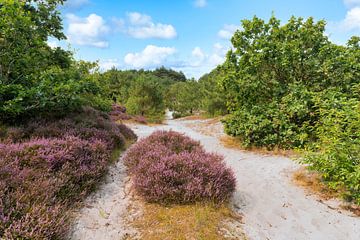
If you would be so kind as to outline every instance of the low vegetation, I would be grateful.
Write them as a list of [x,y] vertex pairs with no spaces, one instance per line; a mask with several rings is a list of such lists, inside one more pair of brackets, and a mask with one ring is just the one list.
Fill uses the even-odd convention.
[[180,205],[163,205],[151,203],[146,203],[144,206],[144,211],[143,216],[138,219],[133,223],[136,228],[141,230],[142,236],[141,234],[142,239],[152,240],[165,239],[177,240],[192,239],[221,240],[237,240],[246,239],[245,235],[237,228],[234,229],[231,224],[235,222],[241,222],[241,217],[236,214],[225,204],[198,203],[194,204]]
[[133,178],[134,189],[145,201],[143,215],[133,222],[134,227],[141,231],[141,237],[147,239],[240,239],[236,237],[225,237],[227,233],[231,232],[230,228],[226,225],[226,221],[238,220],[238,216],[234,213],[228,205],[228,201],[235,189],[236,181],[232,171],[226,167],[222,157],[218,155],[206,153],[200,143],[174,131],[157,131],[148,137],[139,141],[130,148],[124,158],[125,164]]
[[224,202],[230,198],[235,189],[236,181],[232,171],[226,167],[221,156],[214,154],[206,153],[199,143],[179,133],[171,131],[157,131],[148,137],[139,141],[129,149],[124,159],[126,165],[129,169],[130,173],[134,176],[134,186],[137,192],[146,200],[150,202],[171,203],[185,203],[205,201],[209,201],[219,203]]
[[107,115],[90,108],[85,108],[84,110],[70,115],[66,118],[47,120],[32,120],[25,124],[17,127],[2,128],[0,146],[0,237],[7,239],[54,239],[65,238],[68,229],[69,219],[68,211],[93,190],[96,185],[106,172],[107,168],[113,159],[112,154],[114,150],[125,146],[126,141],[133,141],[136,137],[134,133],[124,125],[118,125],[110,121]]

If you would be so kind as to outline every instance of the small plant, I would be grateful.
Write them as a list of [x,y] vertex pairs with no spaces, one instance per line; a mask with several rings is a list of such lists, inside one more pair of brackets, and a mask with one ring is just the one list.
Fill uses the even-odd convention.
[[124,160],[130,171],[134,176],[134,185],[137,192],[150,202],[179,203],[186,203],[204,201],[224,202],[230,198],[235,189],[236,181],[232,171],[225,166],[222,156],[214,154],[206,153],[200,143],[179,133],[172,131],[157,131],[148,137],[140,141],[129,150]]

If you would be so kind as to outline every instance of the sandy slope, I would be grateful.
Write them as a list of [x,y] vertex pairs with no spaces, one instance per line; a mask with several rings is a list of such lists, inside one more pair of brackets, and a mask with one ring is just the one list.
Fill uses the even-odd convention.
[[[244,222],[243,227],[249,239],[260,240],[264,239],[281,240],[360,240],[360,218],[352,217],[350,213],[331,209],[327,204],[336,206],[337,202],[321,203],[312,196],[307,196],[301,188],[294,186],[291,182],[291,171],[300,167],[293,161],[284,157],[259,155],[247,152],[226,148],[221,145],[218,139],[222,136],[222,124],[214,123],[210,126],[211,136],[203,134],[196,126],[204,120],[170,120],[167,125],[152,126],[134,125],[133,129],[139,137],[146,137],[156,130],[161,129],[173,130],[185,133],[189,136],[200,141],[208,151],[216,152],[225,156],[226,162],[235,172],[238,184],[233,201],[235,208],[244,215]],[[134,234],[133,230],[128,227],[124,219],[130,215],[127,209],[131,201],[125,193],[127,176],[124,171],[121,161],[112,168],[106,182],[99,190],[87,200],[88,206],[81,210],[74,226],[72,239],[121,239],[129,233]]]
[[360,240],[360,218],[354,217],[348,212],[341,212],[331,209],[328,204],[335,206],[337,202],[321,203],[312,196],[307,196],[302,189],[291,184],[291,172],[300,166],[293,161],[284,157],[259,155],[243,151],[225,148],[220,143],[218,139],[222,134],[221,124],[213,124],[212,136],[205,135],[193,128],[188,128],[189,124],[194,126],[205,120],[191,120],[187,121],[177,120],[170,120],[167,125],[153,127],[143,126],[132,126],[139,138],[147,136],[157,129],[170,129],[185,133],[189,136],[200,141],[208,151],[216,152],[224,155],[227,163],[235,172],[237,180],[237,190],[234,197],[234,205],[244,216],[244,230],[249,239],[294,240]]

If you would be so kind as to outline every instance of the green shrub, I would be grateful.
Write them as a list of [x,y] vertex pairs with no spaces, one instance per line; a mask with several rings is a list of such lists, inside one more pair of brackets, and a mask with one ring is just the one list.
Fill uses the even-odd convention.
[[331,92],[318,98],[321,108],[320,113],[321,119],[318,124],[317,132],[320,138],[319,142],[313,145],[311,150],[302,161],[309,164],[311,169],[315,170],[321,173],[323,180],[327,183],[330,188],[344,192],[344,197],[349,200],[353,200],[360,204],[360,114],[360,101],[357,99],[348,99],[339,97],[334,98],[338,93]]

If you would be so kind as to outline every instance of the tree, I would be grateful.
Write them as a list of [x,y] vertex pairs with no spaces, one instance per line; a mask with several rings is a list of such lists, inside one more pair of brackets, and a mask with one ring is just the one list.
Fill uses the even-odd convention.
[[253,20],[243,20],[243,30],[238,30],[232,38],[233,50],[229,51],[226,61],[220,68],[226,74],[220,81],[226,91],[230,113],[224,122],[226,132],[241,139],[245,146],[264,146],[271,149],[276,146],[282,148],[305,148],[308,152],[304,159],[310,168],[319,172],[322,179],[331,188],[336,190],[340,189],[345,198],[360,203],[360,150],[359,146],[360,122],[360,37],[352,37],[346,46],[341,46],[331,43],[325,35],[325,21],[314,22],[313,18],[305,19],[292,17],[285,25],[280,25],[280,21],[273,17],[266,23],[255,16]]
[[60,40],[65,38],[62,29],[60,14],[56,7],[64,2],[60,0],[47,0],[29,1],[4,0],[0,8],[0,121],[12,123],[35,116],[44,115],[62,116],[84,105],[89,105],[103,109],[108,109],[109,102],[103,98],[104,94],[98,82],[95,64],[75,61],[71,52],[57,48],[53,49],[48,46],[47,39],[53,37]]
[[187,80],[185,76],[182,72],[178,72],[170,69],[166,69],[166,68],[162,66],[163,67],[157,68],[157,69],[153,71],[153,73],[156,77],[173,81],[174,82],[184,82]]
[[171,86],[167,94],[167,104],[170,110],[174,111],[176,116],[185,116],[193,114],[195,111],[199,110],[200,106],[201,96],[201,92],[199,83],[194,80],[188,80],[190,81],[176,83]]
[[220,86],[219,82],[222,77],[222,73],[220,68],[216,68],[208,74],[206,74],[199,79],[199,84],[202,92],[201,105],[201,109],[206,112],[209,116],[223,115],[227,114],[227,102],[225,90]]
[[5,0],[0,8],[0,13],[1,17],[0,24],[0,83],[5,85],[6,83],[31,85],[35,79],[31,79],[31,75],[43,70],[52,65],[69,66],[69,53],[59,48],[51,49],[47,44],[48,37],[54,37],[60,40],[66,38],[62,31],[62,26],[60,14],[56,9],[58,5],[64,2],[61,0],[37,1],[27,1]]
[[158,83],[156,79],[147,77],[143,75],[136,80],[129,90],[129,97],[126,103],[126,106],[130,114],[145,116],[156,118],[162,118],[164,114],[165,107],[163,99],[163,95],[162,86]]
[[278,145],[283,147],[302,146],[315,137],[311,128],[307,127],[314,125],[318,118],[314,111],[313,93],[328,87],[323,84],[328,78],[328,74],[321,68],[328,56],[328,47],[332,45],[324,34],[325,28],[325,21],[314,22],[313,18],[305,19],[292,17],[286,25],[280,25],[280,21],[273,16],[268,23],[256,17],[251,20],[243,20],[243,30],[236,32],[231,40],[234,48],[228,53],[226,62],[221,68],[226,74],[221,83],[227,93],[228,104],[231,114],[225,121],[225,129],[229,134],[241,137],[246,144],[271,147]]

